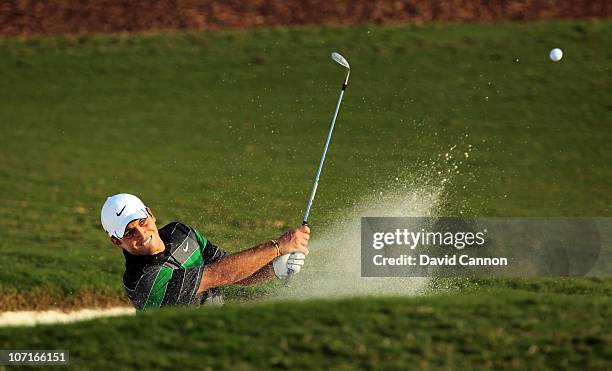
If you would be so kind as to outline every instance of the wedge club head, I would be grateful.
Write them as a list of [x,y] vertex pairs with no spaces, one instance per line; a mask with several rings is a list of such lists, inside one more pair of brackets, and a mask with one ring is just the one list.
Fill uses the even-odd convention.
[[345,68],[346,68],[346,74],[344,84],[344,89],[348,83],[348,80],[350,72],[350,66],[347,60],[340,54],[334,51],[331,55],[332,60],[333,60]]

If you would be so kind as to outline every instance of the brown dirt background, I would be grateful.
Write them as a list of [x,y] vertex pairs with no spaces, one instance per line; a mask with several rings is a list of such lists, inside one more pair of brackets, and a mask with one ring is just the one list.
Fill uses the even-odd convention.
[[257,27],[290,26],[311,24],[334,25],[344,25],[360,23],[420,23],[436,21],[482,21],[486,22],[507,21],[526,21],[560,19],[585,19],[608,18],[612,16],[612,1],[606,0],[377,0],[189,0],[1,0],[0,5],[0,36],[24,36],[62,34],[77,34],[191,29],[197,30],[234,29]]

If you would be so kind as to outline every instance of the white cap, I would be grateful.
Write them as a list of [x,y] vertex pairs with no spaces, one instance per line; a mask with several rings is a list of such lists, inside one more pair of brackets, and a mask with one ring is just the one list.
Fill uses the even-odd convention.
[[130,222],[134,220],[148,217],[146,207],[140,199],[133,195],[124,193],[108,197],[101,210],[101,219],[102,225],[105,230],[111,237],[113,236],[119,239],[123,237],[126,227]]

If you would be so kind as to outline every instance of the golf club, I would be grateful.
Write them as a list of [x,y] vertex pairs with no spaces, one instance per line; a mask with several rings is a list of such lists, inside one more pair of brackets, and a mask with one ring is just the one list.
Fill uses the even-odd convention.
[[[320,163],[316,175],[311,193],[303,219],[302,225],[307,225],[307,223],[311,208],[317,189],[320,176],[323,166],[333,131],[335,123],[339,110],[344,93],[347,86],[350,72],[350,66],[347,60],[343,56],[336,52],[332,52],[331,58],[346,69],[345,77],[337,103],[334,114],[332,119],[330,128],[324,148]],[[285,283],[285,287],[290,287],[291,282],[294,272],[292,269],[288,269],[288,271]]]

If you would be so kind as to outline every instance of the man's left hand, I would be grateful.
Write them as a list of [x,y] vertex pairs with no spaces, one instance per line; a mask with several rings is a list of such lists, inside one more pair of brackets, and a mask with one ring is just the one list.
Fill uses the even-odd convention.
[[294,273],[298,273],[301,269],[304,264],[305,260],[305,256],[303,253],[295,252],[296,253],[286,254],[278,257],[273,260],[273,266],[276,277],[282,277],[287,275],[289,269],[293,270]]

